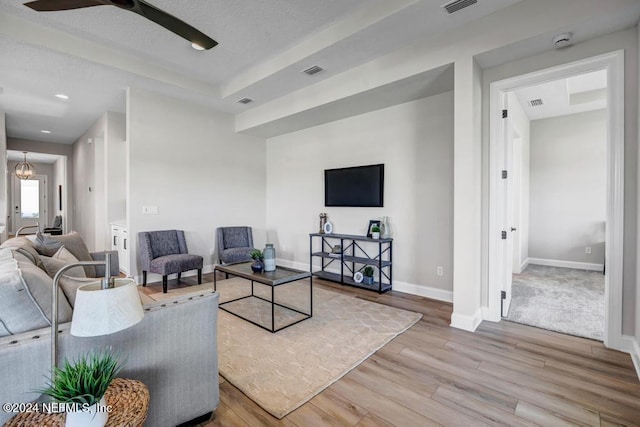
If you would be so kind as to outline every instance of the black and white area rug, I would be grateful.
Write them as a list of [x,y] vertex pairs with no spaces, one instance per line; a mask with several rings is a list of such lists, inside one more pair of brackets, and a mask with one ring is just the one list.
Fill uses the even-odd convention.
[[605,309],[605,282],[604,275],[600,272],[534,265],[529,265],[522,273],[513,275],[512,298],[508,314],[504,319],[511,321],[563,333],[602,341],[603,337]]

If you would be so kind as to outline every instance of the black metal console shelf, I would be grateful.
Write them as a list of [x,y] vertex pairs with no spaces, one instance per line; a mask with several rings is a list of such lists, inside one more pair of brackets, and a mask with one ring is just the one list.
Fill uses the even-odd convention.
[[[393,239],[373,239],[366,236],[341,234],[332,234],[310,233],[310,272],[317,277],[347,285],[376,291],[382,293],[392,289],[392,245]],[[373,266],[377,270],[373,276],[377,278],[372,285],[356,282],[353,277],[357,271],[363,271],[366,266]],[[313,271],[313,260],[315,256],[321,259],[321,270]],[[332,248],[336,245],[340,245],[341,253],[333,253]],[[335,271],[326,271],[330,268]],[[314,249],[314,240],[316,245]],[[335,272],[339,269],[339,273]]]

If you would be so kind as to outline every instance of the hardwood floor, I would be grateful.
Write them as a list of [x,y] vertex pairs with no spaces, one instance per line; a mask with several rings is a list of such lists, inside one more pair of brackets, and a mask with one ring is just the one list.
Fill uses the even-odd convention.
[[[367,300],[422,313],[423,319],[388,344],[344,377],[280,421],[272,417],[221,377],[220,389],[221,401],[213,419],[203,426],[428,426],[432,425],[461,426],[503,425],[514,426],[542,425],[547,426],[581,425],[598,426],[640,425],[640,385],[629,355],[608,349],[600,342],[565,335],[505,321],[499,323],[483,322],[475,333],[449,328],[452,305],[394,291],[381,295],[316,279],[314,284],[323,288],[338,290]],[[193,284],[191,277],[182,281]]]

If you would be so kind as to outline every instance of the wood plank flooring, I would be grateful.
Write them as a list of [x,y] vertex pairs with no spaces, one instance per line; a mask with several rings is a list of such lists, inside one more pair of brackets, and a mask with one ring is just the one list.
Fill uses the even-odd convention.
[[[203,426],[418,426],[444,425],[449,426],[531,426],[535,425],[552,426],[577,425],[598,426],[640,426],[640,385],[629,355],[608,349],[600,342],[565,335],[505,321],[499,323],[483,322],[475,333],[449,328],[452,305],[394,291],[381,295],[316,279],[313,284],[325,289],[336,290],[375,302],[422,313],[423,319],[384,347],[336,383],[281,420],[275,419],[220,376],[221,403],[212,419]],[[182,285],[194,284],[196,279],[184,278]],[[151,285],[146,292],[157,292],[156,285]]]

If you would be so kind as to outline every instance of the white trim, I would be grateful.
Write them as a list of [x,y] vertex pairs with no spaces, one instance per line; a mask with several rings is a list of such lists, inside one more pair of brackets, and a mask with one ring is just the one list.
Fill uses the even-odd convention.
[[[162,278],[162,275],[148,272],[147,275],[147,284],[161,282]],[[212,264],[208,265],[204,265],[202,270],[202,274],[212,273],[216,264]],[[197,275],[197,270],[190,270],[183,273],[181,277],[189,277]],[[135,279],[136,283],[140,285],[142,284],[142,274],[134,276],[128,276]],[[171,274],[169,278],[173,277],[177,275]]]
[[[451,303],[453,302],[453,293],[452,291],[416,284],[394,280],[392,286],[392,290],[405,293],[424,297],[440,301]],[[277,264],[287,267],[307,271],[309,268],[308,264],[281,259],[277,259]],[[324,270],[339,274],[341,272],[336,269],[326,269]]]
[[640,345],[637,340],[633,337],[627,336],[623,336],[623,340],[628,342],[629,348],[630,346],[629,353],[633,362],[639,381],[640,379]]
[[489,276],[487,294],[488,305],[484,319],[494,321],[500,321],[500,290],[502,286],[501,279],[496,275],[495,258],[500,255],[499,247],[495,242],[500,231],[496,217],[499,211],[499,205],[495,194],[498,169],[496,169],[499,143],[501,143],[501,102],[505,93],[523,87],[539,84],[588,72],[606,69],[608,77],[608,130],[607,153],[607,205],[606,252],[605,257],[607,268],[605,279],[605,317],[604,344],[609,348],[620,349],[625,345],[622,338],[622,312],[624,213],[624,50],[612,52],[495,82],[490,83],[490,157],[489,222],[488,245],[489,249],[488,266]]
[[475,331],[482,321],[482,310],[478,309],[473,316],[464,315],[457,313],[452,313],[450,326],[456,328],[468,331],[473,332]]
[[393,290],[401,292],[424,297],[440,301],[451,303],[453,302],[453,291],[445,290],[428,286],[404,282],[393,280]]
[[523,262],[520,267],[520,270],[521,272],[524,271],[529,264],[529,258],[526,258]]
[[547,266],[577,269],[584,270],[603,271],[604,265],[602,264],[589,263],[569,261],[557,260],[549,259],[531,258],[527,258],[528,264]]

